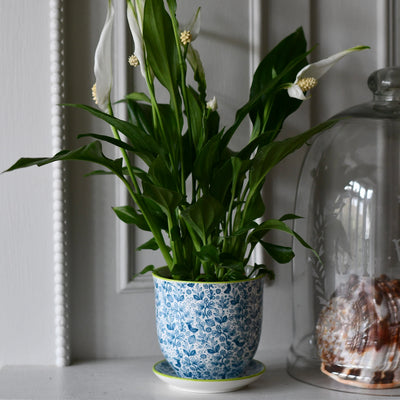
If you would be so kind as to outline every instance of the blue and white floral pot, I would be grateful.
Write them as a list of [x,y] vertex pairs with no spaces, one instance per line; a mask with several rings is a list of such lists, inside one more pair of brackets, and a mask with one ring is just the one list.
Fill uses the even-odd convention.
[[258,346],[261,332],[262,321],[263,277],[243,281],[210,283],[172,280],[161,276],[160,272],[153,273],[155,292],[156,318],[158,339],[163,355],[179,377],[195,379],[230,379],[239,377],[253,358]]

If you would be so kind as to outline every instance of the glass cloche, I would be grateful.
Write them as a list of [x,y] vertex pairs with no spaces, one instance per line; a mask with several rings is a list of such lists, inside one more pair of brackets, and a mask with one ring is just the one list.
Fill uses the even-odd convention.
[[305,217],[296,221],[294,228],[315,250],[318,256],[294,243],[295,256],[293,264],[293,301],[294,329],[293,340],[288,359],[288,371],[295,378],[319,386],[345,391],[392,395],[400,394],[400,377],[400,68],[387,68],[372,72],[367,83],[373,94],[373,101],[353,107],[334,117],[338,122],[330,129],[320,134],[314,141],[305,157],[299,179],[296,197],[295,214]]

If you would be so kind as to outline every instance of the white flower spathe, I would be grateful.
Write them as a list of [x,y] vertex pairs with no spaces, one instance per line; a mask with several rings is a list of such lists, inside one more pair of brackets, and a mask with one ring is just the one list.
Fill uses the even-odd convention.
[[144,8],[145,0],[127,0],[127,17],[128,23],[132,36],[134,43],[134,54],[139,62],[139,64],[142,76],[146,79],[146,73],[144,51],[143,30],[143,26]]
[[289,85],[287,89],[289,96],[301,100],[307,99],[304,93],[316,85],[318,80],[335,64],[346,55],[355,51],[363,50],[369,48],[368,46],[356,46],[337,53],[319,61],[308,65],[301,69],[297,74],[295,82]]
[[183,25],[181,25],[181,23],[179,28],[181,32],[185,31],[190,32],[190,42],[194,41],[196,39],[200,32],[201,20],[201,7],[199,7],[195,13],[193,15],[191,19],[187,24]]
[[217,101],[215,96],[210,100],[206,103],[207,110],[208,109],[210,109],[212,111],[216,111],[218,107]]
[[104,26],[101,33],[97,47],[96,47],[94,63],[94,72],[96,80],[94,93],[96,103],[102,111],[107,111],[110,101],[110,94],[113,82],[112,67],[112,30],[114,19],[114,8],[111,0],[109,0],[107,14]]

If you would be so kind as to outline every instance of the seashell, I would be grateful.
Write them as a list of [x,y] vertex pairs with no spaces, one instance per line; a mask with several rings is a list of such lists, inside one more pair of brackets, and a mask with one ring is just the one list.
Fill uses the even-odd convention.
[[321,361],[321,371],[335,380],[346,384],[365,388],[378,389],[400,386],[400,279],[390,279],[384,275],[378,278],[364,277],[352,275],[347,282],[339,286],[321,312],[316,328],[318,350]]

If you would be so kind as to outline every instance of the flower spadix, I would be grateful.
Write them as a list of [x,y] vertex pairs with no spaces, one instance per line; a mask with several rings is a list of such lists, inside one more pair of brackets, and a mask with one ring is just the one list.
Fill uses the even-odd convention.
[[138,66],[136,65],[140,65],[141,73],[145,79],[146,76],[145,61],[144,49],[143,30],[144,6],[145,0],[127,0],[127,17],[128,23],[132,36],[134,43],[134,51],[135,63],[130,65]]
[[112,72],[112,29],[114,18],[114,9],[111,0],[109,0],[107,14],[104,26],[101,33],[97,47],[96,47],[94,63],[94,71],[96,82],[92,90],[93,97],[96,103],[103,111],[107,111],[110,100],[110,94],[112,86],[113,77]]
[[190,43],[196,39],[200,32],[201,16],[201,8],[199,7],[195,13],[193,15],[190,21],[186,24],[179,27],[181,33],[180,38],[183,45],[189,44]]
[[318,80],[336,63],[346,55],[353,52],[370,48],[367,46],[356,46],[337,53],[329,57],[314,63],[312,63],[306,66],[298,72],[295,82],[289,85],[287,89],[289,96],[300,100],[304,100],[307,98],[304,94],[318,84]]

